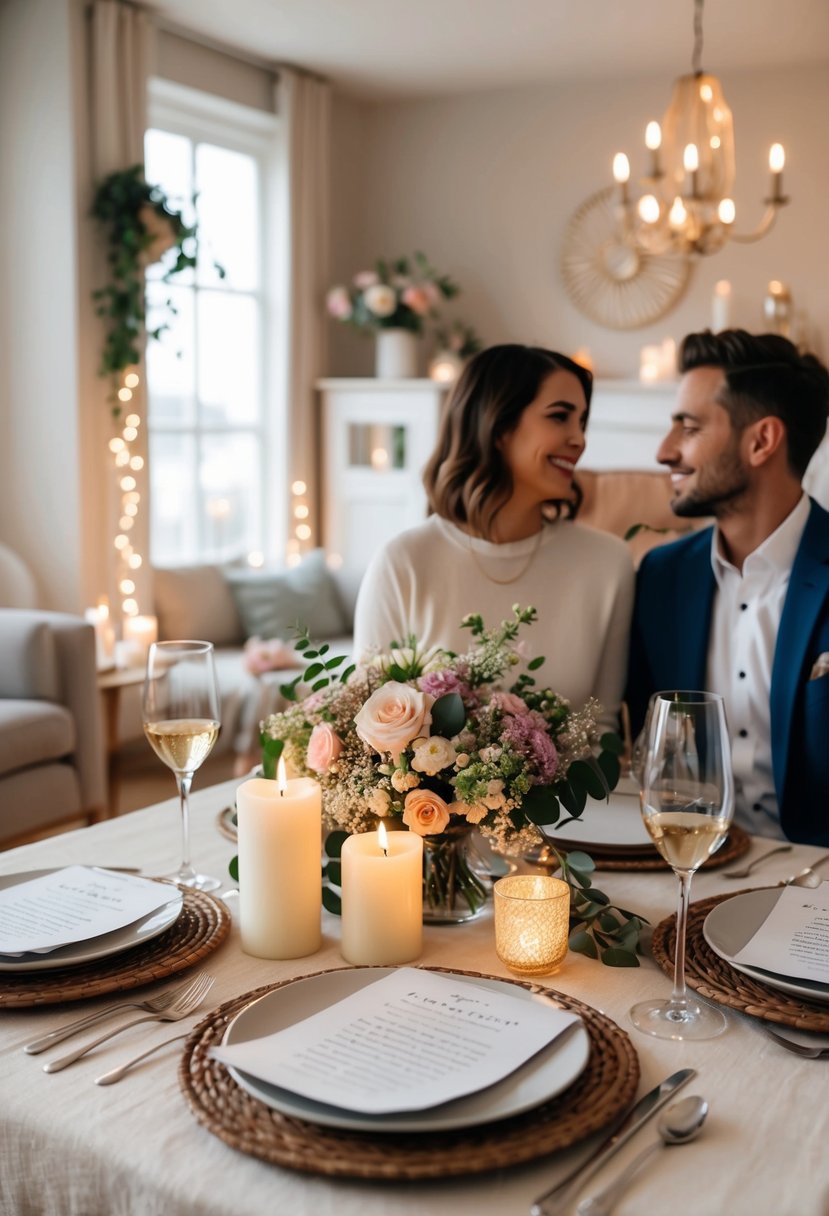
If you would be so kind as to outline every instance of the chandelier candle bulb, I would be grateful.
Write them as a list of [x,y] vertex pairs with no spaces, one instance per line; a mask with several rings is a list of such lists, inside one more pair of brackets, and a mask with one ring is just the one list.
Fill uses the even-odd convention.
[[292,959],[315,953],[321,946],[321,787],[313,778],[285,779],[282,759],[277,781],[255,778],[247,780],[237,789],[239,892],[239,913],[242,950],[249,955],[270,959]]
[[628,197],[628,183],[630,176],[630,166],[628,158],[625,153],[618,153],[614,155],[613,164],[613,177],[619,187],[621,201],[626,204]]
[[418,958],[422,950],[422,924],[423,838],[414,832],[395,831],[387,833],[382,822],[377,831],[353,834],[344,841],[341,854],[342,874],[342,910],[341,953],[346,961],[355,965],[396,965],[410,962]]
[[660,156],[660,151],[662,140],[662,134],[660,125],[657,121],[652,121],[647,124],[645,139],[646,146],[651,154],[651,176],[656,179],[662,176]]
[[771,201],[777,203],[783,201],[782,184],[782,173],[785,163],[785,152],[782,144],[776,143],[771,146],[769,154],[769,166],[772,176],[772,188]]

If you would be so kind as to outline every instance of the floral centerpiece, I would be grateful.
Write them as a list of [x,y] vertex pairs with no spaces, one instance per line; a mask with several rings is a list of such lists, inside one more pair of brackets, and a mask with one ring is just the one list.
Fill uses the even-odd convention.
[[354,276],[350,285],[337,285],[329,290],[326,300],[327,310],[331,316],[360,330],[404,329],[420,336],[423,332],[425,319],[434,316],[441,301],[456,296],[460,289],[448,276],[440,275],[420,251],[411,260],[405,257],[389,262],[380,258],[372,270],[362,270]]
[[[346,834],[373,829],[378,818],[393,820],[425,837],[424,910],[456,903],[474,915],[486,898],[486,885],[469,855],[455,846],[477,827],[499,852],[524,853],[544,840],[554,849],[548,829],[582,813],[587,796],[605,797],[618,778],[621,743],[614,734],[598,734],[596,701],[577,709],[525,671],[506,688],[503,682],[522,660],[518,631],[537,618],[536,609],[514,606],[512,618],[489,630],[479,615],[471,614],[462,623],[472,634],[472,646],[462,655],[441,651],[421,652],[414,638],[341,671],[345,658],[330,656],[326,645],[315,649],[306,634],[296,643],[309,665],[303,676],[281,689],[295,704],[261,723],[265,775],[272,775],[279,754],[294,773],[315,776],[322,786],[323,808],[329,827],[341,830],[330,837],[328,877],[338,882],[338,846]],[[586,854],[556,852],[559,865],[571,888],[571,947],[614,965],[636,965],[640,918],[610,905],[608,898],[592,886],[593,863]],[[299,682],[309,685],[311,695],[296,701]],[[337,898],[329,889],[325,905],[336,911]],[[526,666],[536,672],[545,660],[536,657]]]
[[455,354],[462,360],[469,359],[483,348],[482,342],[474,328],[458,319],[454,319],[449,325],[437,325],[434,331],[435,344],[438,350]]

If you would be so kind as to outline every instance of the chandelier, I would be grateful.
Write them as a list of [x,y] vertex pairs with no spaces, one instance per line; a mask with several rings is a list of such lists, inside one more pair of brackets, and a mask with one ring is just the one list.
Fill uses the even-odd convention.
[[735,231],[736,208],[732,196],[735,177],[735,152],[732,116],[719,79],[701,70],[703,0],[694,0],[694,45],[691,74],[676,79],[671,100],[661,124],[649,121],[644,138],[649,155],[649,169],[640,196],[634,202],[629,190],[630,164],[624,152],[615,154],[612,174],[617,185],[619,238],[629,249],[648,254],[673,253],[707,255],[718,252],[729,240],[747,243],[760,239],[770,230],[779,209],[789,201],[783,194],[781,177],[786,157],[782,145],[774,142],[769,152],[770,189],[763,218],[755,231],[742,234]]

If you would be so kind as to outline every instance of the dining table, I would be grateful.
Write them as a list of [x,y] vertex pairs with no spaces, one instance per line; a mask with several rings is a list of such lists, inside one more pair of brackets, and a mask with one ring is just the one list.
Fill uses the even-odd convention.
[[[110,1087],[97,1086],[94,1078],[147,1046],[194,1026],[216,1006],[267,985],[348,966],[340,952],[340,919],[323,910],[321,948],[311,956],[282,961],[252,957],[242,951],[234,886],[227,869],[236,847],[221,829],[223,809],[233,803],[237,781],[193,792],[191,819],[192,856],[200,870],[220,877],[233,924],[221,945],[198,965],[215,979],[205,1004],[182,1025],[144,1023],[114,1038],[64,1070],[47,1076],[42,1067],[48,1055],[25,1055],[23,1045],[75,1016],[116,1003],[118,993],[39,1007],[0,1007],[0,1213],[4,1216],[122,1216],[262,1216],[263,1212],[315,1216],[521,1216],[584,1153],[582,1144],[520,1164],[452,1178],[394,1180],[335,1178],[267,1163],[224,1142],[195,1119],[178,1080],[182,1042],[165,1047]],[[540,981],[547,988],[572,996],[606,1015],[629,1035],[640,1063],[639,1096],[679,1069],[692,1067],[698,1074],[681,1092],[705,1097],[710,1109],[701,1133],[691,1144],[661,1149],[635,1177],[615,1210],[621,1216],[825,1216],[829,1211],[829,1060],[800,1058],[771,1039],[762,1020],[728,1009],[726,1031],[716,1039],[694,1042],[662,1040],[638,1032],[629,1021],[628,1008],[648,996],[669,996],[672,982],[652,958],[646,928],[639,967],[615,968],[571,951],[558,972]],[[77,864],[138,868],[148,877],[175,870],[179,843],[178,800],[173,798],[151,807],[0,853],[0,876]],[[496,954],[492,909],[466,924],[424,926],[423,953],[415,965],[511,978]],[[652,928],[675,910],[677,879],[667,867],[657,871],[618,870],[597,875],[597,883],[614,902],[643,916]],[[770,859],[748,880],[728,879],[721,868],[705,868],[694,877],[691,900],[773,884],[819,857],[819,849],[798,844],[789,852]],[[576,1201],[603,1185],[657,1135],[653,1119],[560,1212],[574,1212]],[[169,979],[129,993],[140,998],[171,986]],[[770,843],[753,838],[748,860]]]

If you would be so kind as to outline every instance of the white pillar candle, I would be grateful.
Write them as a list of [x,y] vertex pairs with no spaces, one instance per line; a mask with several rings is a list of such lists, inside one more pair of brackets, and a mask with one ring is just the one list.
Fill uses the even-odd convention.
[[712,301],[712,331],[716,333],[729,328],[732,297],[732,286],[728,280],[720,280],[715,285]]
[[321,788],[314,779],[300,778],[284,781],[284,791],[276,781],[256,778],[244,782],[237,790],[239,892],[239,912],[242,949],[250,955],[272,959],[291,959],[315,953],[321,945]]
[[150,645],[157,641],[158,628],[156,616],[137,615],[124,617],[122,633],[124,642],[129,644],[129,653],[135,665],[140,665],[146,661]]
[[397,831],[386,834],[382,824],[378,831],[348,836],[342,847],[342,901],[341,954],[351,964],[392,965],[410,962],[420,955],[422,948],[422,874],[423,840],[417,833]]

